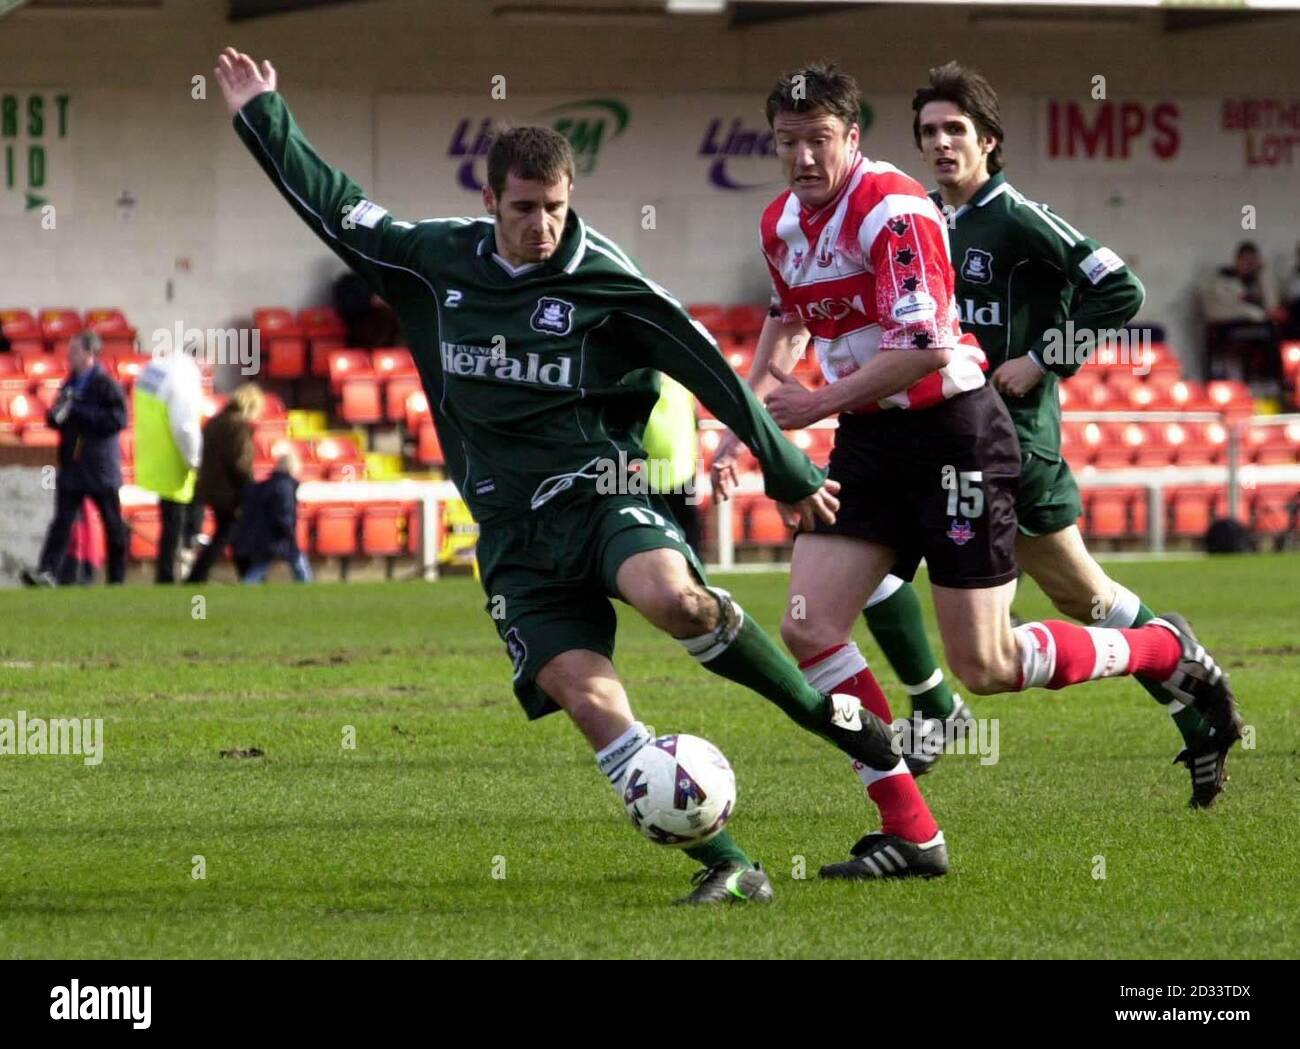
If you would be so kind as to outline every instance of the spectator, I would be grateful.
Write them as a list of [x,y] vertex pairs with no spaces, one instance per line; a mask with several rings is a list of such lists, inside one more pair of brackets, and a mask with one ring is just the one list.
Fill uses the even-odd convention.
[[1239,243],[1233,265],[1221,268],[1203,290],[1202,305],[1207,324],[1207,352],[1210,377],[1246,380],[1261,378],[1278,381],[1281,373],[1278,346],[1278,326],[1286,320],[1286,311],[1281,305],[1277,286],[1253,241]]
[[290,564],[295,581],[312,582],[312,573],[306,556],[297,544],[297,481],[300,465],[296,455],[288,453],[280,456],[270,477],[265,481],[247,486],[244,491],[236,549],[238,555],[248,566],[241,578],[246,584],[263,582],[274,559],[284,559]]
[[135,410],[135,459],[136,485],[159,495],[161,530],[154,582],[167,585],[174,582],[177,553],[183,539],[188,547],[202,523],[201,515],[195,523],[192,512],[196,475],[201,458],[202,377],[193,356],[185,351],[156,355],[138,378],[133,391]]
[[205,582],[215,561],[224,553],[226,546],[234,541],[243,487],[252,482],[254,457],[253,427],[263,411],[264,395],[256,384],[244,383],[235,390],[226,406],[208,421],[202,432],[203,448],[195,489],[195,498],[213,509],[216,520],[215,532],[195,561],[186,582],[191,583]]
[[400,325],[395,313],[381,297],[372,293],[366,281],[354,272],[343,273],[335,282],[333,292],[335,307],[346,327],[349,347],[376,348],[405,344]]
[[56,512],[47,534],[36,573],[24,570],[20,577],[27,586],[55,586],[72,530],[84,499],[89,497],[101,512],[107,537],[109,584],[121,584],[125,579],[127,532],[121,513],[119,492],[122,482],[119,434],[129,421],[123,390],[100,364],[101,341],[96,333],[86,330],[76,335],[69,341],[68,354],[71,373],[46,416],[47,425],[60,431],[56,480]]

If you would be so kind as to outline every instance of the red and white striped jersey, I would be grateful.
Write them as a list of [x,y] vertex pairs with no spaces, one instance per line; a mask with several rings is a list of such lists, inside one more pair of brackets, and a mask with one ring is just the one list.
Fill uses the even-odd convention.
[[839,194],[816,211],[807,211],[791,191],[784,192],[765,209],[761,222],[762,251],[771,273],[777,307],[784,322],[801,321],[809,330],[818,361],[828,383],[844,378],[868,363],[879,351],[918,348],[952,348],[955,352],[949,364],[903,391],[877,403],[858,406],[852,410],[869,412],[892,407],[920,409],[983,385],[987,362],[975,336],[961,332],[945,220],[919,183],[890,164],[859,156]]

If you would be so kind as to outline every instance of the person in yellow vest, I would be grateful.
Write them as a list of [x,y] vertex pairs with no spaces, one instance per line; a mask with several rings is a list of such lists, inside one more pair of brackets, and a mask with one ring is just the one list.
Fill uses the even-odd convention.
[[695,482],[698,452],[697,418],[694,395],[668,375],[661,375],[660,396],[648,420],[641,442],[646,452],[651,490],[667,504],[678,524],[688,545],[699,556],[700,525],[696,502]]
[[134,392],[136,485],[158,494],[162,527],[155,570],[155,583],[174,583],[176,558],[184,531],[192,538],[202,522],[192,520],[192,509],[203,510],[194,504],[195,479],[201,456],[202,377],[193,356],[185,350],[155,355],[136,381]]

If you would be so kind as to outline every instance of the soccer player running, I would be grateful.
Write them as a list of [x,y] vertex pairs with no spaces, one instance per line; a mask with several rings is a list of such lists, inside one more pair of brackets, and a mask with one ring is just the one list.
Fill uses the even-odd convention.
[[[987,694],[1037,687],[1057,688],[1103,677],[1132,673],[1160,681],[1224,732],[1238,715],[1224,675],[1181,623],[1158,618],[1139,628],[1087,628],[1054,620],[1012,628],[1008,614],[1015,589],[1016,496],[1021,456],[1012,420],[1000,395],[984,381],[985,358],[974,337],[960,330],[945,221],[920,184],[887,163],[869,161],[858,152],[860,95],[853,79],[832,66],[814,65],[780,78],[767,100],[767,111],[788,186],[761,216],[761,241],[774,286],[774,307],[761,332],[750,382],[780,426],[795,429],[840,412],[829,476],[841,483],[838,517],[794,538],[791,603],[782,624],[783,637],[812,685],[825,692],[853,694],[884,721],[892,720],[888,702],[851,637],[857,615],[895,563],[927,560],[940,630],[951,667],[972,692]],[[942,873],[948,861],[941,831],[919,820],[905,830],[887,825],[856,843],[850,860],[823,868],[822,877],[867,879]],[[809,391],[787,374],[810,335],[828,385]],[[734,444],[728,439],[713,475],[722,495],[735,485]],[[893,771],[855,766],[869,789],[910,777],[902,760]]]
[[[276,87],[275,69],[227,48],[215,70],[237,132],[300,218],[399,313],[428,396],[450,473],[481,528],[478,551],[487,606],[514,666],[514,690],[529,719],[564,710],[595,751],[597,764],[621,796],[624,768],[651,736],[634,715],[612,662],[617,617],[608,598],[617,596],[673,637],[707,670],[759,692],[795,721],[868,768],[892,768],[898,763],[889,726],[850,696],[833,696],[810,685],[778,647],[724,590],[708,586],[701,567],[657,497],[599,491],[609,466],[644,459],[639,437],[656,400],[658,371],[678,379],[747,443],[763,466],[767,493],[802,527],[835,521],[837,485],[786,440],[701,327],[612,242],[587,226],[569,206],[574,164],[569,142],[546,127],[521,127],[500,133],[489,154],[484,203],[491,218],[396,221],[345,175],[326,164],[301,134]],[[686,853],[702,865],[686,903],[770,900],[771,882],[725,831]],[[909,775],[909,788],[880,803],[885,821],[901,806],[934,822]]]
[[[1104,628],[1135,628],[1156,617],[1138,596],[1110,578],[1088,552],[1076,523],[1082,511],[1078,489],[1061,451],[1058,382],[1075,374],[1085,361],[1046,351],[1048,332],[1073,329],[1101,332],[1121,330],[1142,305],[1145,289],[1119,256],[1014,188],[1002,172],[1003,135],[997,95],[984,77],[953,62],[930,70],[928,86],[918,89],[913,101],[915,141],[939,188],[930,197],[947,212],[958,299],[964,308],[963,330],[976,335],[989,359],[992,385],[1003,395],[1015,426],[1022,453],[1015,558],[1065,616]],[[931,727],[904,735],[914,745],[908,764],[918,774],[927,768],[971,714],[948,688],[930,652],[919,607],[910,583],[891,573],[868,601],[865,618],[886,656],[913,695],[914,713]],[[1192,782],[1191,807],[1208,807],[1224,787],[1226,754],[1242,732],[1237,718],[1220,731],[1170,689],[1152,678],[1137,677],[1143,688],[1169,712],[1185,743],[1175,760],[1188,766]],[[1165,615],[1190,637],[1190,627],[1177,615]],[[901,570],[910,579],[915,563]]]

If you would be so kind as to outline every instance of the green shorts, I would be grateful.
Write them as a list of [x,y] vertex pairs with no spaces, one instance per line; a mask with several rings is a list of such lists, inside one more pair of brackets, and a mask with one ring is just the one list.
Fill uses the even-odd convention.
[[578,648],[613,658],[617,618],[610,597],[621,597],[616,587],[617,570],[626,559],[644,551],[667,548],[680,551],[702,583],[705,571],[684,539],[667,506],[654,495],[590,495],[557,500],[520,519],[482,528],[476,554],[487,599],[485,609],[492,618],[514,667],[513,688],[529,719],[536,719],[560,709],[534,681],[541,668],[560,653]]
[[1082,511],[1080,494],[1072,473],[1066,461],[1051,462],[1031,452],[1024,452],[1016,508],[1020,534],[1033,537],[1055,533],[1077,523]]

